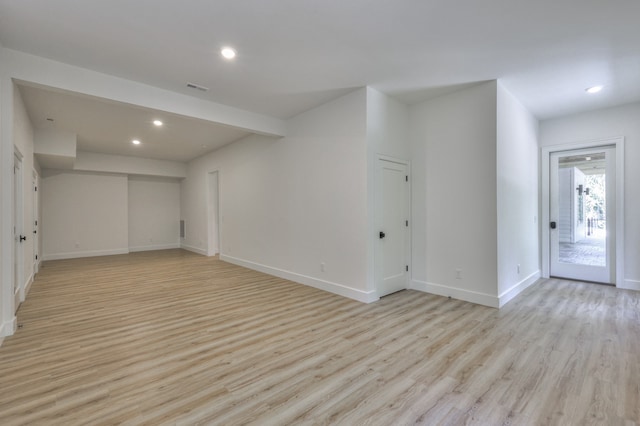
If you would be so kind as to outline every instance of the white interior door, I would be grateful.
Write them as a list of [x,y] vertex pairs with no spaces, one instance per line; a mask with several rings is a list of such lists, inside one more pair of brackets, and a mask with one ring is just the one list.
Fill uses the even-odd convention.
[[376,282],[377,292],[379,297],[407,288],[409,275],[408,271],[409,245],[409,197],[408,164],[383,159],[379,159],[376,176],[376,222],[377,226],[376,263]]
[[604,283],[615,283],[615,193],[615,148],[611,147],[598,148],[550,153],[549,159],[549,201],[550,235],[549,260],[550,276]]

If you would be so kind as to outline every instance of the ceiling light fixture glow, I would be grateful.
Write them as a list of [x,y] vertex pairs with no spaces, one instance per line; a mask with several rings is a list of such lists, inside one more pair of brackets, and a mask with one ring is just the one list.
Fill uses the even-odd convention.
[[134,139],[133,141],[132,139],[132,144],[137,145],[141,144],[141,141],[136,139]]
[[157,120],[157,119],[153,121],[153,124],[156,126],[162,126],[163,124],[164,123],[160,120]]
[[221,50],[221,55],[226,59],[230,60],[236,57],[236,50],[230,47],[223,47]]
[[603,88],[603,86],[599,85],[601,86],[595,86],[585,89],[586,92],[590,94],[594,94],[600,92]]

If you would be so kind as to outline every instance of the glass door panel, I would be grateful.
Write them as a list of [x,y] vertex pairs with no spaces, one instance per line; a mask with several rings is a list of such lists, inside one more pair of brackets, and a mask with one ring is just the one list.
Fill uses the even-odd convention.
[[599,148],[597,149],[552,153],[550,157],[550,257],[550,275],[559,277],[607,283],[614,283],[611,265],[614,264],[613,221],[615,214],[611,211],[614,207],[614,148]]

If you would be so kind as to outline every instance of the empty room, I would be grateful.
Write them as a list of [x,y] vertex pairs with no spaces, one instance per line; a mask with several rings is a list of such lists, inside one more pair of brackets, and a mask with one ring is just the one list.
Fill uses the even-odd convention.
[[640,167],[640,26],[640,4],[628,2],[400,1],[142,1],[0,0],[0,425],[168,424],[529,425],[640,424]]

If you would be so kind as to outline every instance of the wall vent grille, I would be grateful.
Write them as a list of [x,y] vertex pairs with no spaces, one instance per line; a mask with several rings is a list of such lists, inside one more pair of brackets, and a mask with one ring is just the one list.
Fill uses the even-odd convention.
[[192,83],[187,83],[186,87],[190,88],[191,89],[195,89],[200,91],[205,92],[209,91],[209,88],[199,85]]

